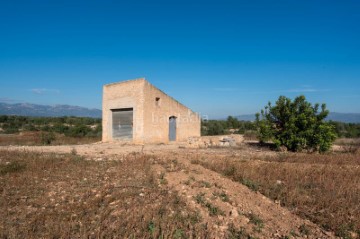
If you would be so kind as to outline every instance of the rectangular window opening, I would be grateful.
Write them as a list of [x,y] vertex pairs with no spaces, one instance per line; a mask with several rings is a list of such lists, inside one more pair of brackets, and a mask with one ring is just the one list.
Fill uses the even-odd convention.
[[156,97],[155,100],[155,102],[156,106],[160,106],[160,97]]

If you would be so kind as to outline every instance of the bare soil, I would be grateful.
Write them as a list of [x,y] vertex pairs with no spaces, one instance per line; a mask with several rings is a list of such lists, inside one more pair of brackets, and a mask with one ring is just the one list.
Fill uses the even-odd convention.
[[[199,236],[192,234],[191,238],[318,238],[335,238],[334,234],[326,231],[308,220],[299,217],[280,205],[276,202],[221,174],[197,164],[192,163],[193,160],[203,160],[209,157],[240,157],[244,160],[261,157],[275,158],[278,154],[267,149],[249,145],[242,145],[235,147],[223,148],[187,149],[185,144],[135,145],[116,143],[95,143],[86,145],[52,146],[4,146],[0,147],[3,152],[31,152],[64,154],[84,156],[86,160],[101,164],[113,161],[126,162],[134,155],[146,156],[151,165],[151,170],[155,175],[158,189],[167,191],[171,195],[178,195],[184,203],[184,210],[200,214],[202,228],[207,230],[208,235],[199,229],[195,230]],[[133,182],[132,176],[124,176],[123,183],[127,184]],[[159,202],[156,197],[144,201],[144,203]],[[143,230],[147,230],[143,224],[139,225],[133,224]],[[117,204],[119,211],[123,210],[124,204]],[[151,197],[146,193],[141,196],[134,197],[133,201],[138,197]],[[103,180],[99,180],[100,188],[105,186]],[[106,184],[112,184],[112,180],[107,177]],[[64,189],[72,184],[59,185]],[[169,235],[175,236],[174,227]],[[124,238],[132,235],[123,232]],[[139,168],[134,167],[133,176]],[[95,196],[96,192],[90,194],[90,198]],[[52,194],[55,199],[61,195]],[[83,174],[82,169],[78,168],[79,173]],[[120,181],[114,179],[114,183]],[[58,189],[58,194],[62,191]],[[108,223],[105,219],[103,223]],[[103,170],[100,166],[99,170]]]

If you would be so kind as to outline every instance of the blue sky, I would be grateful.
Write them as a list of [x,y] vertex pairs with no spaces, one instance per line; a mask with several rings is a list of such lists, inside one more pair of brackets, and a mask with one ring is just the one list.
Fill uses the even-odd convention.
[[68,104],[101,109],[102,85],[132,78],[144,77],[159,88],[194,110],[211,117],[256,113],[269,101],[274,101],[281,95],[292,97],[303,94],[312,102],[326,103],[329,109],[336,112],[360,112],[360,1],[356,0],[296,0],[200,1],[193,0],[141,1],[94,1],[59,0],[39,1],[1,1],[0,8],[0,101],[9,103],[26,102],[41,104]]

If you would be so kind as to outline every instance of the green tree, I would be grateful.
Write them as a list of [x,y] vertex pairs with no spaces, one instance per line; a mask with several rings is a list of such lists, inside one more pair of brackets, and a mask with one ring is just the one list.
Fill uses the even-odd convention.
[[237,118],[230,116],[228,116],[227,121],[227,128],[231,128],[235,129],[233,128],[238,128],[239,126],[239,120],[238,122]]
[[305,96],[299,96],[293,100],[281,95],[273,107],[270,101],[261,113],[256,113],[256,122],[259,134],[260,142],[265,142],[270,141],[274,142],[277,147],[284,146],[291,151],[297,151],[304,150],[324,152],[329,150],[336,137],[334,126],[324,121],[329,113],[325,104],[321,104],[321,110],[319,110],[319,104],[312,105],[311,103],[307,102]]
[[214,120],[203,120],[202,123],[202,132],[201,132],[203,136],[210,135],[221,135],[226,133],[225,128],[226,130],[226,121]]

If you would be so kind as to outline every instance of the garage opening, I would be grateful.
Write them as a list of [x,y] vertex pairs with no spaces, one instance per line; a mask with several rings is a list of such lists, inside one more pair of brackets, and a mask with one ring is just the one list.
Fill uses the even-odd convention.
[[176,118],[175,116],[171,116],[170,118],[169,116],[169,141],[176,141]]
[[132,140],[133,136],[133,108],[124,108],[120,109],[112,109],[112,136],[114,139],[131,140]]

